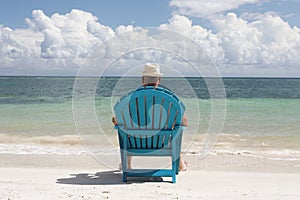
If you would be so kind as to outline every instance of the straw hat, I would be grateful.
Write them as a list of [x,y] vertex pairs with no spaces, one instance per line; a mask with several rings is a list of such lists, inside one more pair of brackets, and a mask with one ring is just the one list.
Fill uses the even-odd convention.
[[146,63],[146,66],[145,64],[144,69],[142,73],[142,76],[159,77],[160,77],[164,74],[160,73],[160,66],[158,64],[152,63]]

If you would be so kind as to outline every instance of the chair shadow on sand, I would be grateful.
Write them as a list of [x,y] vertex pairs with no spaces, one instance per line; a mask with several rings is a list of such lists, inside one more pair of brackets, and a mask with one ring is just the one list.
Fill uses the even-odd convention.
[[113,171],[106,171],[98,172],[94,174],[88,173],[70,174],[71,177],[65,178],[60,178],[56,180],[56,183],[61,184],[82,185],[109,185],[128,184],[134,183],[155,182],[163,182],[163,179],[160,177],[135,177],[129,178],[127,182],[126,183],[122,182],[122,174],[120,171],[116,170],[111,170]]

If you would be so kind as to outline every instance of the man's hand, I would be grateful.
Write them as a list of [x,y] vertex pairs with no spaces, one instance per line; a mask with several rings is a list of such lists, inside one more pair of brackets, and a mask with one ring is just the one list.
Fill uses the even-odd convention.
[[117,121],[115,117],[112,117],[112,122],[115,126],[118,125]]

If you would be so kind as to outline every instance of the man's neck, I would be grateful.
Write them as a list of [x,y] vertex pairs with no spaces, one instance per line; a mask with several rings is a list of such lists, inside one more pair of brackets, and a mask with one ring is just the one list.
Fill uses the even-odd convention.
[[145,87],[148,86],[152,86],[156,88],[157,86],[158,88],[158,84],[153,83],[150,83],[142,85]]

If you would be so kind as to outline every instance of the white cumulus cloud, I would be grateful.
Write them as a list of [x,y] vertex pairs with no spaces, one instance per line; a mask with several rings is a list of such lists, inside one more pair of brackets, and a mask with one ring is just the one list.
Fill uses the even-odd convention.
[[251,4],[261,2],[261,0],[221,0],[223,1],[217,0],[170,0],[169,4],[176,14],[180,14],[189,16],[198,17],[209,18],[213,15],[219,14],[230,10],[235,9],[245,4]]
[[[69,13],[65,14],[56,13],[48,17],[42,10],[33,10],[31,18],[25,19],[29,27],[25,29],[12,29],[8,27],[0,26],[0,74],[64,75],[70,74],[75,75],[80,63],[78,58],[84,58],[97,45],[102,44],[101,53],[108,59],[117,58],[121,53],[135,49],[144,49],[126,54],[117,62],[115,67],[119,68],[126,59],[136,60],[137,63],[150,62],[154,57],[156,62],[184,67],[182,60],[173,58],[169,53],[162,50],[147,50],[147,47],[159,47],[163,49],[172,50],[187,59],[194,61],[202,57],[195,49],[184,37],[190,39],[203,49],[218,66],[222,74],[228,76],[300,76],[300,31],[298,27],[292,27],[280,17],[273,13],[257,14],[248,19],[241,18],[234,13],[228,13],[211,19],[211,30],[195,24],[187,16],[175,15],[167,22],[159,26],[160,29],[171,30],[183,35],[182,39],[171,32],[154,32],[143,28],[130,25],[121,25],[114,29],[99,22],[97,18],[90,13],[79,10],[73,10]],[[233,1],[226,1],[228,4]]]
[[170,19],[168,24],[161,25],[161,27],[171,29],[180,32],[198,43],[210,56],[215,63],[219,65],[224,75],[237,75],[239,74],[261,76],[273,74],[277,76],[293,76],[293,74],[299,76],[300,70],[300,56],[300,33],[299,28],[290,26],[278,16],[268,13],[257,16],[251,22],[243,19],[233,13],[229,13],[224,16],[217,17],[212,20],[213,31],[205,29],[198,25],[192,25],[192,21],[183,16],[176,15]]
[[56,70],[54,73],[70,73],[75,74],[76,67],[78,67],[77,58],[86,56],[95,45],[109,39],[114,36],[114,32],[110,27],[102,25],[97,21],[98,19],[90,13],[75,9],[65,15],[56,13],[51,16],[46,16],[42,10],[33,10],[31,18],[26,18],[26,22],[30,27],[26,29],[16,29],[14,30],[7,27],[0,26],[0,64],[0,68],[3,74],[16,74],[20,73],[43,74],[51,73],[51,71]]
[[252,64],[283,66],[282,65],[288,66],[299,65],[300,61],[298,56],[300,52],[299,50],[300,46],[300,35],[299,28],[295,27],[291,27],[279,17],[268,14],[262,15],[256,18],[256,20],[249,22],[238,17],[233,13],[229,13],[226,15],[213,21],[217,31],[216,35],[220,42],[225,54],[225,63],[239,64],[241,65]]
[[27,23],[30,25],[31,29],[37,32],[41,32],[44,36],[44,39],[41,44],[41,56],[47,58],[55,57],[53,58],[62,57],[60,58],[75,56],[79,56],[84,55],[89,52],[92,46],[96,43],[100,41],[107,40],[114,35],[112,29],[97,22],[97,18],[90,13],[79,10],[74,9],[69,13],[65,15],[61,15],[57,13],[52,15],[51,17],[46,16],[41,10],[34,10],[32,13],[32,19],[27,19]]

